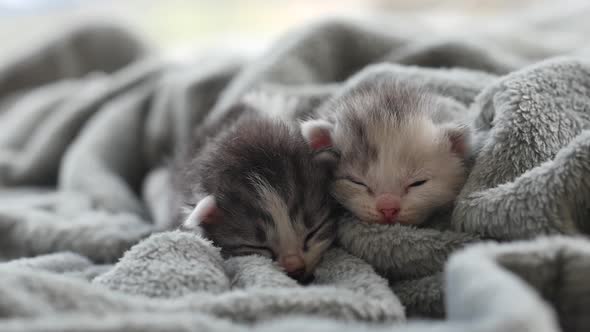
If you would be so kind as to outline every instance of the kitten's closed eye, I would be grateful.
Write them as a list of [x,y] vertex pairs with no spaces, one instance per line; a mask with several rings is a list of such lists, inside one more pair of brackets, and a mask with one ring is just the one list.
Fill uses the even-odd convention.
[[341,180],[344,180],[352,183],[356,185],[367,187],[368,187],[367,185],[358,179],[353,177],[348,176],[346,177],[341,178]]
[[238,245],[227,248],[232,251],[233,255],[239,255],[243,256],[256,254],[274,259],[276,255],[272,249],[268,247],[264,246],[250,245],[245,244],[241,245]]
[[316,227],[310,231],[307,235],[304,240],[304,250],[308,251],[307,250],[309,246],[309,242],[316,237],[316,236],[324,227],[330,223],[330,219],[326,219]]
[[416,181],[410,184],[409,187],[417,187],[422,185],[426,183],[429,180],[419,180],[421,181]]

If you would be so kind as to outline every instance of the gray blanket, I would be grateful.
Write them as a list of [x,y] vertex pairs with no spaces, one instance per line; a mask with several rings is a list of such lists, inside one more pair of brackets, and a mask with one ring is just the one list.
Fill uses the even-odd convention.
[[[590,242],[581,236],[590,230],[590,65],[581,51],[560,47],[507,47],[511,39],[478,35],[433,40],[429,34],[402,33],[393,23],[375,24],[331,21],[309,25],[288,33],[266,52],[253,59],[206,53],[183,61],[173,61],[156,53],[128,31],[109,26],[94,25],[72,30],[0,66],[0,331],[247,331],[354,331],[584,331],[590,328],[590,283],[585,278],[590,269]],[[173,230],[167,160],[187,139],[196,125],[220,122],[230,106],[251,91],[280,100],[288,112],[306,113],[362,76],[391,75],[427,86],[431,90],[455,100],[475,128],[479,154],[474,157],[472,171],[454,209],[436,214],[425,227],[367,225],[350,218],[340,220],[337,245],[327,253],[317,269],[315,283],[304,288],[287,277],[269,259],[253,256],[223,260],[217,248],[197,235]],[[577,28],[570,16],[563,20]]]

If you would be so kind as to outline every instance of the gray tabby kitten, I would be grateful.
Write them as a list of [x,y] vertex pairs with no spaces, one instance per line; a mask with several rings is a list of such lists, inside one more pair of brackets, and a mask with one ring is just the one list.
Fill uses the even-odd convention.
[[180,163],[176,181],[187,211],[184,220],[184,227],[190,229],[198,228],[220,248],[224,257],[254,254],[266,256],[276,261],[290,277],[303,282],[309,281],[316,265],[335,237],[335,203],[329,194],[329,188],[332,178],[333,161],[325,158],[318,159],[308,146],[296,126],[290,125],[284,121],[264,115],[259,111],[243,103],[235,106],[217,128],[200,128],[191,154]]
[[467,174],[466,162],[470,151],[468,126],[450,122],[458,110],[465,110],[451,99],[439,96],[405,82],[401,82],[391,75],[377,75],[366,78],[346,89],[332,99],[318,111],[319,117],[302,122],[301,129],[303,135],[313,149],[320,152],[334,150],[340,155],[340,160],[335,174],[336,178],[332,186],[332,194],[342,205],[363,221],[371,223],[390,224],[397,223],[411,225],[421,224],[438,209],[451,205],[465,182]]

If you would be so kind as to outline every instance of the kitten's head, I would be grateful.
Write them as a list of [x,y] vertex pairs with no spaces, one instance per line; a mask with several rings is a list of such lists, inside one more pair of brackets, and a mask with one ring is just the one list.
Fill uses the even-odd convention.
[[201,190],[209,195],[197,202],[184,225],[192,226],[199,225],[206,236],[219,246],[224,257],[254,254],[259,254],[277,261],[287,274],[293,278],[302,281],[310,278],[323,253],[331,244],[335,236],[334,202],[329,194],[329,188],[332,178],[332,164],[326,160],[317,159],[298,131],[279,121],[256,117],[241,121],[207,149],[195,170],[201,174]]
[[468,132],[466,127],[458,125],[440,125],[433,122],[431,114],[445,103],[437,103],[436,98],[412,89],[396,86],[387,91],[361,90],[333,101],[333,118],[326,120],[309,120],[301,124],[302,133],[311,147],[319,151],[336,150],[341,156],[332,187],[332,194],[341,204],[363,221],[384,224],[396,223],[416,225],[421,223],[437,209],[452,202],[465,181],[466,173],[464,162],[468,148],[467,144]]

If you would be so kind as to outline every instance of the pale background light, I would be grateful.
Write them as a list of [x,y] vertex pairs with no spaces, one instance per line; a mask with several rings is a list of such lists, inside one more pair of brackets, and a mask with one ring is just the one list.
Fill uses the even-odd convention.
[[445,1],[427,0],[298,0],[291,1],[285,0],[118,0],[0,0],[0,39],[5,50],[29,44],[68,25],[98,19],[124,22],[135,27],[158,47],[166,49],[190,45],[194,47],[211,47],[227,41],[245,45],[267,42],[290,27],[325,16],[357,16],[367,12],[419,13],[430,16],[430,23],[441,29],[453,29],[464,17],[474,18],[493,15],[512,8],[537,3],[542,0],[449,0]]

